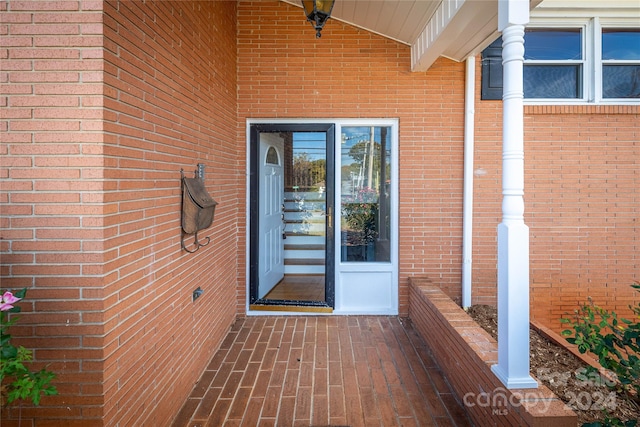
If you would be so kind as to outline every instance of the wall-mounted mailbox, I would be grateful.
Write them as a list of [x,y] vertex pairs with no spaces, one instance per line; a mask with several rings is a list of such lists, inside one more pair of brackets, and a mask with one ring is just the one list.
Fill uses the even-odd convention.
[[[198,236],[199,231],[209,227],[213,222],[215,210],[217,203],[209,194],[204,185],[204,181],[198,177],[198,173],[194,178],[186,178],[181,170],[182,178],[182,229],[183,233],[181,241],[182,248],[188,252],[193,253],[201,247],[209,244],[210,238],[206,237],[206,242],[199,241]],[[195,249],[191,250],[187,249],[184,243],[184,234],[190,235],[195,234],[194,241]]]

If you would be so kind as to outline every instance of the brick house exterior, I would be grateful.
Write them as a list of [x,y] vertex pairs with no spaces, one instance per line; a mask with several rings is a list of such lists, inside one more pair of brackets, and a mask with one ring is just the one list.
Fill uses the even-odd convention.
[[[1,2],[0,48],[1,276],[3,289],[29,288],[20,323],[12,329],[15,337],[34,350],[35,362],[56,372],[59,395],[47,398],[39,408],[22,408],[22,418],[37,425],[94,426],[165,425],[174,417],[235,319],[246,314],[246,120],[250,118],[397,118],[399,122],[399,315],[407,316],[409,276],[428,276],[454,298],[461,292],[465,64],[441,57],[425,72],[411,72],[409,47],[332,19],[316,41],[299,8],[277,1],[128,2],[74,1],[9,1]],[[638,278],[640,235],[637,212],[640,204],[640,105],[525,105],[525,219],[531,230],[531,317],[558,330],[558,318],[589,297],[622,313],[635,297],[629,285]],[[496,229],[501,217],[501,102],[481,100],[478,88],[475,103],[476,131],[475,168],[473,235],[473,303],[496,304]],[[180,250],[180,170],[191,171],[196,163],[207,164],[206,184],[218,203],[214,224],[206,231],[212,245],[193,255]],[[16,409],[2,411],[3,426],[17,424]],[[200,285],[206,292],[196,303],[192,302],[192,290]],[[481,74],[479,61],[476,75],[479,89]]]

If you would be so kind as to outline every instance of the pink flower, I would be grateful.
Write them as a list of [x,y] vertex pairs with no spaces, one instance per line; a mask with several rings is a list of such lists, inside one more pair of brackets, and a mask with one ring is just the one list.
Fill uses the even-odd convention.
[[21,300],[21,298],[15,297],[11,292],[7,291],[2,296],[2,298],[0,302],[0,311],[5,311],[9,310],[13,308],[13,304],[20,300]]

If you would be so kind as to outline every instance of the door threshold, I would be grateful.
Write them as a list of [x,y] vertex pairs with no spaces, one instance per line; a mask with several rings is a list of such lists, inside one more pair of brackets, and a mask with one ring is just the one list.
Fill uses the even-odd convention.
[[250,304],[248,308],[252,311],[278,311],[308,313],[333,313],[333,308],[326,306],[293,305],[264,304]]

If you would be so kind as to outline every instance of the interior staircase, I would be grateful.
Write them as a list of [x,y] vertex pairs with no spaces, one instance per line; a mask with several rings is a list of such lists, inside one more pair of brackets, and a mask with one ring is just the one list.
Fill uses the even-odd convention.
[[284,252],[285,275],[300,274],[310,275],[319,274],[325,274],[325,225],[326,193],[314,192],[286,191],[285,195],[284,212],[284,231],[285,235]]

